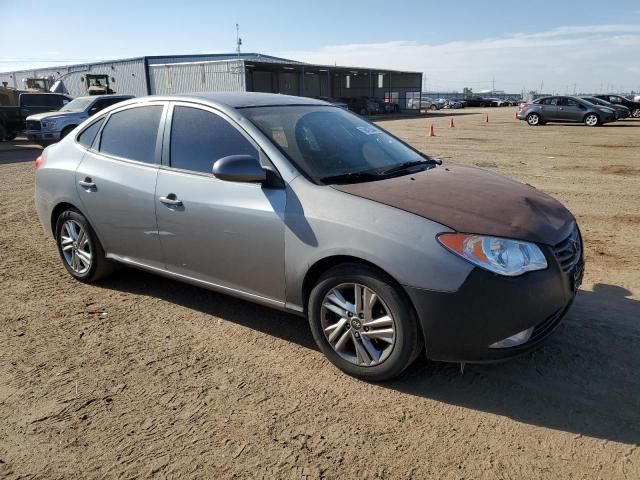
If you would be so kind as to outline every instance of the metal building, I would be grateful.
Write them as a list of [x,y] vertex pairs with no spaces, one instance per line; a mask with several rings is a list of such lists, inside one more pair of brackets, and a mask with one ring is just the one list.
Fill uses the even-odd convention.
[[354,98],[364,96],[395,103],[402,109],[407,109],[407,98],[419,98],[422,82],[422,73],[383,69],[309,64],[288,59],[253,53],[240,54],[218,54],[163,56],[152,56],[57,67],[0,73],[0,84],[6,82],[9,87],[24,88],[24,80],[28,78],[49,78],[62,81],[66,92],[73,96],[87,95],[88,77],[107,75],[113,92],[138,96],[152,94],[166,94],[211,91],[252,91],[277,93],[313,97]]

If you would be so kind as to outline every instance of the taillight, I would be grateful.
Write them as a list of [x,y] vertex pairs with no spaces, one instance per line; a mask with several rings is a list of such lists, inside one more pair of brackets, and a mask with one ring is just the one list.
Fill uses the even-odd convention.
[[519,106],[519,110],[523,110],[524,108],[528,107],[529,104],[527,103],[520,103]]
[[36,169],[40,167],[43,163],[44,159],[43,160],[43,155],[41,155],[37,157],[35,161],[35,165]]

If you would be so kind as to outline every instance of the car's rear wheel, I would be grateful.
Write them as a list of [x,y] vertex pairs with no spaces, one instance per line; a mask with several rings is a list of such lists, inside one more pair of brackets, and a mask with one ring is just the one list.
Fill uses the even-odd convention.
[[430,109],[434,111],[438,109],[437,106],[438,105],[433,104],[431,106],[430,104]]
[[60,214],[56,222],[55,236],[60,256],[66,269],[73,277],[82,282],[91,283],[106,277],[113,271],[113,263],[105,257],[103,248],[92,227],[83,215],[76,210],[69,209]]
[[421,350],[422,340],[411,306],[390,278],[369,266],[357,264],[342,264],[324,273],[310,293],[308,308],[309,321],[314,338],[319,347],[331,362],[347,374],[369,381],[384,381],[400,375],[415,359]]
[[591,113],[586,116],[584,120],[585,125],[592,127],[598,126],[600,122],[599,117],[595,114]]
[[640,118],[640,108],[637,108],[632,111],[632,116],[635,118]]
[[535,113],[530,113],[526,118],[528,125],[533,126],[537,126],[541,124],[541,118],[539,114]]

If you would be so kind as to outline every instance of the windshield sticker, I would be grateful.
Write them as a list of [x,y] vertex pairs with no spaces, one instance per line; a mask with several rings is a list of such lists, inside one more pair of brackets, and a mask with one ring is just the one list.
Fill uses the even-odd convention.
[[359,126],[361,127],[356,127],[358,130],[367,135],[371,135],[382,134],[381,130],[378,129],[373,126]]

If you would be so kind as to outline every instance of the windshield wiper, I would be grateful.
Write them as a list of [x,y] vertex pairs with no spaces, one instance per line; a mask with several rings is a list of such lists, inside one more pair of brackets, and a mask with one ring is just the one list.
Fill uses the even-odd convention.
[[380,179],[381,175],[367,171],[363,171],[359,172],[353,172],[329,176],[323,177],[319,179],[325,184],[336,183],[353,183],[361,181],[368,181]]
[[381,172],[382,175],[386,175],[395,173],[403,171],[411,168],[416,166],[427,165],[432,165],[441,164],[437,160],[428,159],[426,160],[416,160],[404,162]]

